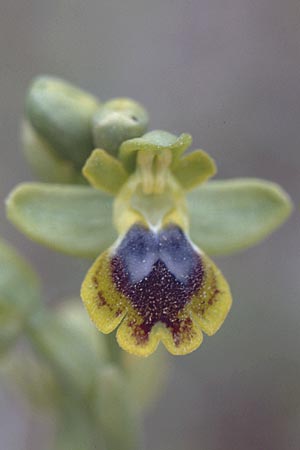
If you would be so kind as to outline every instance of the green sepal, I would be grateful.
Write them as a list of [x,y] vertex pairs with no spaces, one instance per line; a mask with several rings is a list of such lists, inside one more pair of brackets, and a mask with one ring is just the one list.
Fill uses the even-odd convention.
[[97,416],[99,420],[99,424],[107,449],[112,450],[140,450],[140,438],[137,423],[137,417],[126,378],[116,365],[107,365],[100,370],[97,377],[97,383],[94,397],[96,418]]
[[257,179],[245,179],[224,180],[209,182],[191,193],[187,197],[190,222],[190,231],[191,239],[201,248],[209,254],[228,254],[254,245],[269,235],[285,221],[291,213],[292,207],[291,201],[283,189],[275,183]]
[[54,149],[42,138],[38,134],[28,122],[24,122],[21,133],[22,133],[22,138],[23,148],[26,159],[34,173],[41,181],[53,183],[80,184],[86,183],[86,182],[79,170],[76,169],[71,161],[62,159],[58,157]]
[[110,194],[116,195],[124,183],[126,182],[128,175],[120,161],[115,158],[102,149],[95,149],[86,162],[82,170],[83,174],[92,186]]
[[216,171],[216,166],[213,160],[207,153],[202,150],[196,150],[191,153],[182,157],[175,162],[172,166],[172,171],[174,175],[184,190],[190,190],[194,188],[200,184],[206,181],[210,178],[215,175]]
[[9,348],[21,333],[30,314],[36,309],[40,299],[40,285],[39,280],[36,274],[29,264],[8,244],[1,240],[0,243],[0,354]]
[[7,214],[10,221],[22,232],[31,239],[58,251],[73,255],[87,257],[94,257],[113,243],[117,235],[112,225],[112,198],[100,191],[87,186],[72,186],[36,183],[25,183],[17,186],[7,198]]
[[92,122],[92,118],[100,106],[98,99],[70,84],[58,78],[47,76],[40,76],[33,81],[28,93],[26,103],[26,116],[37,133],[42,138],[55,150],[57,156],[62,159],[72,162],[77,169],[80,169],[93,149]]
[[136,165],[137,152],[141,150],[146,151],[160,152],[166,149],[170,149],[172,153],[173,162],[191,145],[192,138],[189,134],[183,133],[179,137],[167,132],[159,130],[155,130],[145,134],[142,137],[124,141],[120,148],[119,157],[123,163],[128,172],[134,172]]
[[99,110],[95,115],[93,119],[93,134],[95,147],[104,149],[109,153],[117,157],[119,147],[123,141],[141,136],[146,132],[149,120],[147,112],[140,104],[129,98],[115,98],[103,104]]

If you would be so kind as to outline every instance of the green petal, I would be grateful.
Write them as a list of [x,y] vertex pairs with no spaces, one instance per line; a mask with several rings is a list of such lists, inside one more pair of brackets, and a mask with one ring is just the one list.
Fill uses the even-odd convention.
[[277,184],[257,179],[235,179],[210,182],[199,188],[187,196],[190,219],[190,234],[193,241],[209,254],[227,254],[254,245],[271,233],[285,221],[291,212],[293,206],[288,196]]
[[8,217],[15,226],[30,238],[55,250],[74,255],[88,257],[94,257],[114,242],[116,238],[116,233],[112,226],[112,199],[99,191],[89,187],[80,186],[50,185],[39,183],[25,183],[16,187],[7,200],[7,211]]
[[91,185],[108,193],[113,194],[117,194],[120,189],[127,179],[128,175],[119,160],[109,155],[105,150],[97,149],[92,152],[83,169],[83,173]]
[[183,189],[188,190],[195,188],[198,185],[202,183],[211,177],[216,174],[216,167],[214,162],[212,158],[205,152],[201,150],[196,150],[189,154],[178,160],[172,168],[173,173],[183,188]]
[[10,246],[1,240],[0,243],[0,352],[10,345],[21,331],[24,324],[30,313],[34,310],[38,303],[40,294],[40,289],[38,277],[28,263]]
[[91,95],[60,79],[47,76],[43,76],[35,79],[31,86],[27,97],[26,106],[26,114],[32,126],[37,132],[57,153],[59,157],[72,161],[77,168],[81,168],[83,164],[93,148],[92,123],[93,116],[98,109],[100,105],[99,101]]

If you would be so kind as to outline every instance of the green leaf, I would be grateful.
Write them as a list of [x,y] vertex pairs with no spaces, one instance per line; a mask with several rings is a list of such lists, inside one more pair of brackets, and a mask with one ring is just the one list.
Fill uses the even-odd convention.
[[12,223],[22,232],[32,239],[55,250],[74,255],[88,257],[94,257],[113,243],[116,238],[116,233],[112,225],[112,198],[90,187],[79,186],[51,185],[39,183],[25,183],[16,187],[7,199],[7,214]]
[[26,102],[26,115],[35,130],[57,153],[59,157],[72,161],[77,168],[81,168],[89,154],[93,150],[92,119],[95,113],[99,108],[100,104],[98,100],[89,94],[66,82],[58,78],[46,76],[41,76],[34,80],[29,90]]
[[216,174],[216,167],[214,162],[212,158],[205,152],[201,150],[196,150],[191,153],[185,156],[178,160],[172,168],[173,173],[183,188],[183,189],[188,190],[195,188],[198,185],[202,183],[211,177]]
[[105,150],[99,149],[95,149],[86,162],[82,172],[92,186],[110,194],[117,194],[120,189],[127,179],[128,175],[124,169],[120,161],[110,155]]
[[36,307],[40,298],[40,287],[38,277],[31,267],[13,248],[1,240],[0,243],[0,352],[10,345],[17,338],[21,331],[27,318]]
[[190,234],[193,241],[209,254],[227,254],[253,245],[265,238],[283,223],[291,213],[292,205],[288,195],[276,184],[267,181],[256,179],[234,179],[210,182],[202,186],[187,196],[190,219]]

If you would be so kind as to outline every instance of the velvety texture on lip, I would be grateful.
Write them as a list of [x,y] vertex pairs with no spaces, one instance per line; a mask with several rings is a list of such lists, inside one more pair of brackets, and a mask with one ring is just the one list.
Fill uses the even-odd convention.
[[160,340],[173,355],[181,355],[189,353],[201,345],[203,338],[202,330],[209,335],[214,334],[222,324],[231,306],[231,296],[229,287],[223,275],[210,259],[192,244],[185,233],[178,226],[171,223],[163,229],[154,231],[141,224],[135,223],[121,240],[100,255],[90,269],[83,283],[81,293],[85,305],[92,319],[100,331],[108,334],[118,327],[117,336],[118,342],[123,349],[136,355],[147,356],[154,352]]
[[157,233],[136,224],[127,234],[111,261],[111,272],[116,289],[126,296],[143,321],[140,327],[143,331],[142,336],[146,339],[153,326],[159,322],[172,329],[173,334],[177,332],[180,326],[179,313],[191,299],[194,293],[200,289],[203,273],[201,258],[192,246],[181,229],[173,225]]

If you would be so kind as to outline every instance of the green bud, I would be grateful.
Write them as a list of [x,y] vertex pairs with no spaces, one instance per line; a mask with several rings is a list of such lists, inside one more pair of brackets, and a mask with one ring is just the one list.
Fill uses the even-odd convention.
[[49,146],[56,154],[61,159],[72,162],[76,169],[80,169],[93,149],[92,125],[92,119],[95,113],[99,108],[100,104],[98,100],[89,94],[60,79],[46,76],[42,76],[34,80],[29,90],[26,103],[26,115],[30,123],[40,138],[46,141]]
[[24,122],[22,129],[22,140],[25,157],[35,175],[42,181],[50,183],[63,183],[72,184],[83,183],[84,180],[80,172],[76,170],[72,162],[58,157],[54,149],[44,139],[40,137],[28,122]]
[[143,135],[147,129],[148,123],[148,115],[146,111],[139,103],[127,98],[117,98],[109,101],[104,104],[95,115],[93,121],[93,130],[95,147],[104,149],[115,156],[117,156],[119,147],[123,141]]

